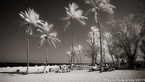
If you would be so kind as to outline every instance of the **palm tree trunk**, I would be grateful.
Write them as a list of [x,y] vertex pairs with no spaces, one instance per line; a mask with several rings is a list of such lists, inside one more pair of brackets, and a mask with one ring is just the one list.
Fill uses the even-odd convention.
[[77,56],[78,55],[75,55],[77,60],[78,65],[79,64],[79,60]]
[[96,53],[97,51],[95,53],[95,62],[97,65],[97,55],[99,54]]
[[103,56],[102,60],[103,59],[105,60],[102,62],[107,63],[105,56],[106,56],[106,53],[104,53]]
[[68,64],[70,64],[71,60],[70,62],[71,59],[68,55]]
[[108,44],[108,48],[112,59],[112,63],[114,63],[113,55],[111,49],[109,45]]
[[28,30],[30,27],[30,25],[28,25],[27,34],[27,67],[26,74],[28,74],[29,66],[29,34]]
[[100,57],[101,55],[100,60],[100,73],[102,73],[102,69],[103,63],[102,58],[103,60],[102,53],[102,31],[100,25],[99,13],[99,9],[96,10],[97,14],[97,25],[99,29],[100,35]]
[[73,53],[71,53],[70,64],[70,69],[72,69],[72,65],[73,59]]
[[79,53],[80,59],[80,66],[82,63],[82,58],[80,54]]
[[74,47],[73,44],[74,46],[73,41],[74,38],[73,37],[74,32],[73,31],[73,19],[71,19],[72,25],[71,24],[72,30],[72,52],[71,57],[70,68],[72,68],[72,63],[73,65],[75,60],[74,56],[74,52],[73,51]]
[[46,61],[45,66],[43,70],[43,74],[46,68],[47,64],[48,60],[47,62],[48,58],[48,53],[47,42],[46,43]]
[[[74,42],[73,44],[74,39],[73,35],[74,33],[73,20],[72,21],[72,50],[74,50]],[[73,65],[75,60],[74,54],[73,52]]]
[[92,57],[92,66],[94,66],[94,52],[93,50]]

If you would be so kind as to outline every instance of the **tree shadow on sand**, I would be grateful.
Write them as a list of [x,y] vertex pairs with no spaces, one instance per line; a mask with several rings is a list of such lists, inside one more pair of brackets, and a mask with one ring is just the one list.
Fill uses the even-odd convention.
[[15,75],[23,75],[36,74],[45,74],[41,72],[32,72],[27,74],[26,72],[19,72],[13,71],[15,72],[0,72],[2,74],[6,74],[14,76]]

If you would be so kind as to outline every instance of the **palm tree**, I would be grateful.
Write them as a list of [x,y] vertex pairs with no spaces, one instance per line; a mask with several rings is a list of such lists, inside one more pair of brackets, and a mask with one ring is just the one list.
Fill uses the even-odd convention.
[[[79,6],[75,3],[74,2],[71,4],[69,4],[69,8],[65,7],[66,11],[67,17],[63,17],[63,20],[66,21],[67,21],[67,22],[64,29],[64,30],[68,29],[66,28],[71,25],[72,29],[72,49],[74,48],[73,44],[74,46],[73,41],[73,27],[74,29],[73,24],[74,19],[75,20],[79,22],[83,25],[87,25],[86,24],[83,20],[88,18],[84,16],[82,16],[83,12],[83,11],[79,9],[78,10]],[[74,56],[70,56],[73,57],[73,58],[70,58],[74,60],[74,57]],[[74,61],[73,62],[74,64]],[[72,62],[71,61],[71,63],[72,63]]]
[[[81,54],[79,53],[82,53],[82,46],[79,44],[78,46],[74,47],[75,55],[80,55],[79,56],[80,58],[80,62],[79,62],[81,65],[82,61]],[[76,56],[76,57],[77,57],[78,56]]]
[[72,52],[68,51],[67,50],[66,55],[68,58],[68,63],[70,63],[71,53]]
[[99,38],[100,32],[99,34],[99,29],[94,26],[91,27],[91,32],[90,30],[88,37],[89,35],[89,40],[87,40],[90,50],[89,48],[89,52],[91,52],[92,62],[92,66],[94,66],[97,60],[96,61],[97,57],[97,52],[98,54],[100,45],[99,43]]
[[73,51],[75,56],[76,56],[77,60],[78,64],[79,63],[79,59],[77,57],[78,54],[80,57],[80,64],[82,61],[80,53],[82,52],[82,46],[79,44],[78,46],[74,47]]
[[78,54],[77,48],[75,47],[70,49],[72,50],[71,51],[67,51],[66,53],[66,57],[67,55],[69,59],[68,63],[72,64],[72,62],[75,62],[75,58],[71,57],[73,56],[76,57],[77,61],[78,64],[79,62],[79,61],[76,55],[77,54]]
[[113,42],[111,33],[108,32],[107,31],[104,35],[107,42],[107,46],[112,59],[112,63],[114,63],[113,55],[111,47],[112,48],[111,46],[113,45]]
[[73,59],[72,60],[72,56],[76,57],[77,61],[78,64],[79,62],[79,60],[77,56],[78,54],[80,57],[80,64],[82,61],[80,53],[82,52],[82,46],[80,45],[77,46],[72,49],[71,47],[71,51],[67,51],[66,54],[67,57],[68,55],[68,63],[73,64],[71,63],[76,61]]
[[83,47],[80,45],[78,45],[78,51],[79,53],[78,53],[80,57],[80,65],[82,62],[82,58],[80,53],[83,53],[82,52]]
[[86,3],[92,6],[92,8],[87,10],[89,11],[86,13],[93,12],[95,13],[95,20],[97,25],[99,29],[100,35],[100,56],[101,54],[100,61],[100,74],[102,71],[102,63],[103,65],[102,56],[102,32],[100,24],[99,11],[101,10],[106,12],[110,14],[113,14],[114,13],[113,8],[114,8],[116,7],[110,4],[110,0],[85,0]]
[[39,47],[40,46],[44,45],[43,44],[47,45],[45,46],[46,50],[46,64],[43,70],[43,72],[44,72],[47,65],[48,55],[48,47],[47,49],[49,43],[50,44],[54,44],[52,45],[56,48],[55,42],[60,42],[60,41],[57,37],[57,32],[52,31],[53,25],[54,24],[49,24],[46,22],[43,23],[42,21],[40,24],[41,25],[41,29],[38,29],[36,30],[40,32],[40,39],[41,39]]
[[32,26],[37,27],[39,27],[38,23],[42,22],[41,21],[40,19],[39,21],[39,15],[35,12],[34,11],[34,10],[29,8],[28,10],[24,12],[20,12],[19,15],[22,16],[20,17],[24,19],[24,23],[23,21],[22,25],[27,25],[27,31],[26,29],[27,39],[27,67],[26,74],[28,74],[29,62],[29,36],[33,34],[33,30]]

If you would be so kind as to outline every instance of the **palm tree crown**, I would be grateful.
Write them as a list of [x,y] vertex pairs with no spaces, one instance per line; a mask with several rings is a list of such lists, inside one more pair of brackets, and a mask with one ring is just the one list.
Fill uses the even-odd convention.
[[25,20],[25,24],[31,24],[35,26],[39,26],[38,25],[39,22],[40,24],[41,20],[39,20],[39,14],[37,14],[34,10],[29,8],[27,11],[23,12],[22,11],[18,14]]
[[52,43],[56,49],[55,41],[56,43],[57,41],[60,42],[60,41],[57,37],[57,32],[52,31],[53,25],[54,24],[49,24],[46,22],[42,23],[41,21],[41,28],[43,29],[37,29],[37,32],[38,30],[41,34],[40,37],[41,41],[40,42],[40,46],[41,46],[45,43],[43,42],[48,42],[50,45]]
[[33,30],[31,26],[32,25],[35,27],[40,27],[39,24],[42,20],[39,19],[39,14],[37,14],[34,10],[29,8],[27,11],[23,12],[21,11],[19,14],[21,17],[22,18],[24,19],[24,23],[22,23],[22,25],[27,24],[28,25],[28,29],[27,29],[26,33],[29,33],[31,36],[33,34]]
[[99,47],[100,46],[99,41],[99,36],[100,38],[99,33],[100,35],[99,30],[99,29],[95,27],[97,26],[92,26],[91,29],[91,30],[88,35],[89,39],[90,40],[87,40],[88,43],[90,47]]
[[69,8],[65,7],[66,11],[67,17],[65,17],[62,19],[68,21],[66,25],[64,30],[66,30],[66,28],[70,25],[70,21],[73,19],[74,20],[75,19],[79,22],[84,25],[86,25],[86,23],[82,20],[87,19],[89,19],[87,17],[83,16],[82,17],[83,11],[79,9],[78,10],[79,6],[75,3],[74,2],[71,4],[69,4]]
[[83,47],[79,44],[78,46],[74,47],[74,50],[76,53],[77,54],[83,51],[82,50]]
[[79,46],[75,46],[74,48],[71,48],[71,51],[67,51],[66,54],[68,56],[70,56],[78,54],[82,52],[83,47],[81,45],[77,45]]
[[114,8],[116,7],[110,4],[110,0],[85,0],[86,3],[94,7],[88,10],[93,12],[95,8],[96,9],[101,9],[102,11],[106,11],[107,13],[112,14],[114,13],[113,8]]

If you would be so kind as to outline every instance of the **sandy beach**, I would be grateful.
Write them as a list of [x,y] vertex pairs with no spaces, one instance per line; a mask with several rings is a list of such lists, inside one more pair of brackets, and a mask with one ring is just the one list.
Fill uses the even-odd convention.
[[[89,70],[87,69],[78,70],[76,69],[70,72],[62,73],[56,73],[52,72],[46,73],[38,73],[38,68],[40,72],[41,70],[42,72],[43,66],[38,66],[40,67],[30,67],[29,69],[29,73],[28,75],[15,73],[15,71],[18,69],[22,71],[20,72],[25,72],[26,67],[12,67],[4,68],[0,68],[0,82],[145,82],[145,69],[135,70],[116,70],[107,72],[99,73],[99,71],[91,72],[87,71]],[[47,68],[49,68],[48,66]],[[37,70],[37,74],[36,72]]]

